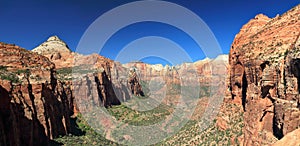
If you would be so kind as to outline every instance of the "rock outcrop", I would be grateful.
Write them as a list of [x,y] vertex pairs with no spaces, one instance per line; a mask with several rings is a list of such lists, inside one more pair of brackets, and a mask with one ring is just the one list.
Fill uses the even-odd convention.
[[[96,104],[107,107],[112,105],[121,104],[114,92],[111,78],[112,74],[111,72],[116,64],[111,60],[96,54],[93,54],[84,56],[71,51],[66,44],[66,43],[56,36],[52,36],[46,41],[31,51],[47,57],[50,61],[54,63],[58,71],[57,77],[61,81],[72,87],[72,94],[74,97],[79,96],[75,102],[77,101],[81,103],[93,97],[94,101],[98,100],[100,102]],[[99,93],[93,94],[95,95],[89,93],[93,90],[95,90]],[[75,111],[78,110],[75,103]],[[85,108],[81,109],[85,111]]]
[[68,45],[57,36],[51,36],[43,43],[37,47],[32,50],[32,51],[44,56],[45,56],[50,59],[51,62],[55,63],[57,69],[58,68],[70,67],[72,66],[74,61],[74,57],[78,55],[79,54],[74,53],[69,49]]
[[245,126],[244,129],[244,145],[263,145],[273,143],[278,139],[280,139],[292,131],[300,127],[300,100],[299,91],[300,48],[300,41],[299,37],[300,33],[300,4],[281,16],[271,19],[261,14],[257,16],[242,27],[240,33],[236,35],[230,51],[229,59],[230,67],[229,87],[231,91],[231,98],[233,102],[238,103],[243,106]]
[[[72,125],[70,124],[72,115],[77,115],[78,112],[90,112],[91,104],[103,107],[120,104],[120,101],[125,101],[129,94],[124,86],[118,79],[118,71],[122,71],[121,65],[99,55],[94,54],[85,56],[79,55],[72,55],[73,53],[63,48],[64,51],[72,56],[72,63],[63,63],[64,58],[51,58],[52,51],[57,49],[54,44],[51,52],[43,51],[38,49],[31,52],[14,45],[0,43],[0,93],[1,97],[0,118],[0,145],[45,145],[50,144],[52,139],[61,135],[65,135],[73,132]],[[50,37],[47,42],[60,42],[58,46],[66,46],[56,37]],[[61,67],[58,69],[54,68],[57,64]],[[46,57],[38,54],[45,54]],[[116,97],[122,97],[120,100]],[[73,63],[74,59],[77,63]]]
[[[95,101],[99,99],[100,103],[96,103],[96,105],[107,107],[114,105],[119,105],[121,101],[124,101],[119,94],[124,94],[122,85],[120,85],[118,77],[118,71],[122,71],[122,68],[117,64],[111,60],[97,54],[91,54],[93,55],[81,56],[79,55],[74,58],[75,60],[72,72],[71,71],[73,86],[73,90],[76,101],[81,102],[88,102],[91,97]],[[94,95],[89,91],[98,91]],[[78,68],[78,70],[74,69],[74,68]],[[121,99],[117,98],[120,97]],[[83,100],[86,99],[86,101]]]
[[144,96],[144,94],[142,90],[142,86],[141,88],[139,77],[138,77],[136,72],[135,69],[136,68],[130,68],[130,70],[128,74],[129,74],[127,82],[128,82],[128,85],[132,94],[138,96]]
[[136,69],[139,75],[139,76],[142,80],[149,81],[153,78],[157,77],[161,77],[162,78],[168,82],[175,84],[180,84],[180,76],[183,77],[188,77],[189,75],[196,74],[199,81],[201,85],[205,85],[208,86],[211,82],[212,75],[226,75],[227,73],[228,59],[228,55],[219,55],[218,57],[214,59],[210,59],[206,58],[193,63],[184,63],[179,65],[173,66],[166,65],[164,66],[160,64],[153,65],[144,63],[142,62],[133,62],[122,65],[127,69],[132,68],[132,67]]
[[70,88],[56,79],[55,65],[45,57],[31,52],[14,45],[0,43],[0,91],[1,98],[0,119],[0,145],[48,145],[52,139],[71,132],[70,117],[73,113],[73,99],[70,93]]
[[300,129],[297,129],[289,133],[284,137],[280,140],[273,144],[273,146],[299,146],[300,144],[300,140],[299,142],[300,136]]
[[[53,53],[57,53],[57,52],[61,53],[62,52],[66,53],[70,53],[71,51],[68,46],[67,46],[65,42],[64,42],[57,36],[52,36],[48,38],[46,42],[43,43],[34,49],[32,51],[42,55],[47,55]],[[54,56],[52,58],[60,59],[59,55]]]

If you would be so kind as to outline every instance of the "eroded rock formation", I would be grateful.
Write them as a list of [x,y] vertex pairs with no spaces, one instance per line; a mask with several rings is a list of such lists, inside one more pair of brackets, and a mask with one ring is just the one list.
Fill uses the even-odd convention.
[[132,94],[138,96],[144,96],[144,94],[142,90],[142,88],[140,84],[139,78],[135,70],[135,68],[130,68],[128,80],[127,82]]
[[[55,48],[57,45],[61,47],[66,47],[58,37],[50,37],[41,48],[34,51],[39,53],[34,53],[13,45],[0,43],[0,73],[1,78],[0,83],[1,102],[0,115],[0,130],[1,134],[0,141],[0,145],[45,145],[50,144],[53,138],[74,132],[70,124],[72,115],[76,115],[79,109],[83,112],[88,112],[92,105],[103,107],[120,104],[120,101],[125,101],[129,94],[124,90],[125,88],[118,79],[118,71],[123,71],[119,64],[112,61],[99,55],[94,54],[86,56],[76,55],[65,48],[61,50],[70,56],[67,56]],[[53,58],[52,55],[58,51],[64,57]],[[65,62],[65,57],[70,57],[71,62]],[[57,65],[61,67],[58,70],[54,67]],[[117,95],[124,98],[118,99]],[[114,84],[111,82],[114,78]],[[76,63],[72,62],[76,59]],[[52,43],[56,44],[53,47]],[[45,55],[45,57],[39,54]]]
[[58,68],[70,67],[72,66],[74,61],[74,57],[78,55],[70,50],[67,44],[63,41],[57,36],[51,36],[43,43],[37,47],[32,50],[32,51],[44,56],[45,56],[50,59],[51,62],[55,63],[57,69]]
[[[96,54],[93,54],[84,56],[71,51],[66,44],[66,43],[56,36],[51,36],[43,43],[34,49],[32,51],[47,57],[50,61],[54,63],[58,71],[57,77],[59,80],[72,87],[72,95],[76,98],[75,102],[84,103],[89,102],[92,98],[96,105],[103,106],[107,107],[113,105],[120,104],[120,102],[116,95],[115,96],[114,89],[112,83],[112,75],[117,72],[110,72],[115,68],[119,67],[111,60]],[[76,114],[78,109],[74,103],[75,109]],[[86,110],[86,108],[82,108],[81,110]],[[93,93],[89,92],[93,91]]]
[[70,88],[56,79],[55,65],[45,57],[31,52],[14,45],[11,45],[0,43],[0,61],[1,71],[0,88],[1,101],[0,116],[0,129],[1,133],[0,138],[0,145],[46,145],[50,143],[50,140],[60,135],[64,135],[70,132],[70,117],[73,113],[73,99],[70,93]]
[[288,134],[290,132],[300,127],[300,111],[299,104],[300,100],[299,91],[299,79],[300,41],[299,37],[300,33],[300,5],[299,5],[282,15],[271,19],[261,14],[256,17],[243,26],[239,34],[237,34],[231,48],[229,57],[230,69],[230,83],[229,87],[231,91],[231,97],[233,102],[241,104],[244,110],[244,118],[245,124],[244,131],[245,135],[244,140],[244,145],[260,145],[272,143]]

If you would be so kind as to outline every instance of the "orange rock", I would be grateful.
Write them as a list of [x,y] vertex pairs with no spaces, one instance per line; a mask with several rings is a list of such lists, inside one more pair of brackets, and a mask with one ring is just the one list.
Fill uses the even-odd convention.
[[216,124],[221,130],[225,130],[229,127],[227,127],[227,122],[223,119],[219,117],[218,116],[216,123]]
[[70,123],[70,116],[72,113],[72,99],[71,94],[67,94],[68,89],[61,89],[65,88],[63,84],[59,82],[54,78],[55,74],[55,65],[45,57],[21,48],[17,46],[0,43],[0,58],[1,74],[0,85],[1,105],[0,112],[0,128],[1,134],[0,145],[47,145],[51,139],[71,132]]
[[268,139],[274,139],[265,133],[273,133],[273,137],[281,138],[290,132],[296,129],[300,124],[300,113],[299,104],[300,98],[299,93],[300,81],[299,74],[300,62],[299,47],[300,41],[299,37],[300,27],[300,22],[299,18],[300,12],[300,4],[284,14],[271,19],[261,14],[257,16],[242,27],[241,31],[236,36],[230,50],[229,59],[229,71],[230,75],[228,84],[231,90],[232,102],[241,104],[245,110],[244,118],[245,124],[244,131],[245,135],[244,140],[244,145],[251,145],[269,143]]
[[300,129],[297,129],[289,133],[280,140],[273,144],[272,146],[300,146]]

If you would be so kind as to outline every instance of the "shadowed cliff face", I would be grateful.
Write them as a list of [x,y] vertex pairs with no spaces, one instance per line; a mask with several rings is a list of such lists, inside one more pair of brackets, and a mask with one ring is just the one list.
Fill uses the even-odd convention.
[[[58,75],[54,63],[50,62],[48,58],[26,50],[14,45],[0,43],[0,88],[1,96],[0,119],[1,145],[44,145],[51,144],[51,140],[58,137],[58,136],[76,132],[76,125],[71,125],[72,121],[71,115],[78,113],[78,104],[93,101],[95,105],[108,107],[112,105],[120,104],[120,100],[115,96],[114,87],[119,94],[124,94],[124,88],[118,84],[112,84],[111,77],[112,72],[110,71],[116,64],[108,59],[98,55],[81,56],[76,58],[79,64],[75,67],[71,69],[67,63],[65,68],[60,69]],[[85,69],[79,69],[79,73],[75,68],[81,66]],[[81,108],[81,110],[88,110],[88,106],[85,108]],[[71,60],[76,59],[72,55]],[[94,65],[90,69],[89,65]],[[70,80],[73,76],[74,80]],[[78,100],[74,100],[75,96]]]
[[70,116],[73,112],[72,98],[68,92],[70,92],[68,87],[55,79],[55,66],[45,57],[32,53],[17,46],[0,43],[0,57],[1,75],[0,84],[1,100],[0,117],[1,145],[45,145],[50,144],[51,139],[71,132],[70,121]]
[[245,124],[244,131],[245,135],[244,140],[244,145],[257,145],[274,143],[276,139],[280,139],[288,133],[300,127],[300,114],[299,103],[300,99],[299,92],[299,77],[300,41],[299,37],[300,31],[300,5],[297,6],[281,16],[278,16],[272,19],[260,14],[243,26],[239,34],[237,34],[231,48],[229,58],[230,67],[229,86],[231,90],[231,97],[233,102],[241,104],[243,106],[245,114],[244,115]]

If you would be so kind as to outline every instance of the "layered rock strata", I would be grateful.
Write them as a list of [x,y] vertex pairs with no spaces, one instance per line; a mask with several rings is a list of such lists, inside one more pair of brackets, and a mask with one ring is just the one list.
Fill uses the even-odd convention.
[[239,34],[237,34],[231,47],[229,58],[230,67],[229,70],[230,75],[229,80],[229,87],[231,91],[231,97],[233,102],[238,103],[243,106],[244,112],[244,118],[245,124],[244,131],[245,135],[244,140],[244,145],[259,145],[272,143],[278,139],[280,139],[292,131],[300,127],[300,99],[299,92],[300,86],[299,82],[300,58],[300,41],[299,37],[300,31],[300,4],[284,14],[271,19],[264,15],[260,14],[243,26]]
[[1,132],[0,145],[45,145],[49,144],[51,139],[58,137],[60,135],[64,135],[71,132],[70,117],[73,113],[73,100],[70,87],[61,82],[56,79],[55,65],[45,57],[31,52],[14,45],[0,43],[0,70],[1,74],[0,85],[1,104],[0,111],[0,128]]

